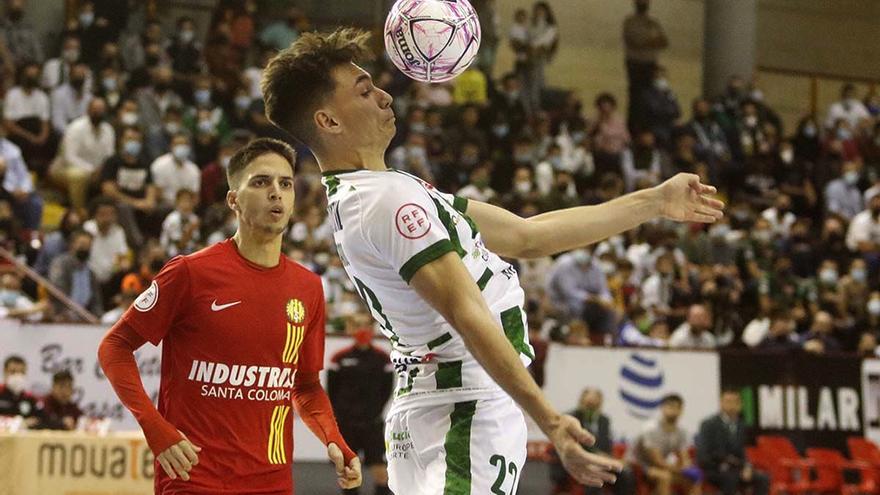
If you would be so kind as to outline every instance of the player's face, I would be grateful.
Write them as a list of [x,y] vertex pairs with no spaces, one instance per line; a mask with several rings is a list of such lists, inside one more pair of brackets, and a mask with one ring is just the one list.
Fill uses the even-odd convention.
[[379,147],[383,149],[388,146],[396,131],[394,113],[391,107],[392,97],[386,92],[374,86],[370,75],[362,68],[352,63],[336,67],[333,71],[333,76],[336,86],[328,106],[340,126],[340,136],[344,138],[348,146],[357,149]]
[[292,170],[286,159],[274,153],[267,153],[255,159],[242,171],[239,186],[235,191],[230,191],[228,199],[231,208],[238,212],[240,225],[251,230],[273,235],[280,235],[286,227],[293,211],[294,195]]

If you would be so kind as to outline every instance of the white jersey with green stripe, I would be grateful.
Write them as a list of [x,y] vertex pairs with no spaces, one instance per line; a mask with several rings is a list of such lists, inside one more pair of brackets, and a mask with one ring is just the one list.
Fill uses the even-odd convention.
[[524,297],[515,268],[485,247],[476,225],[466,213],[468,200],[439,191],[430,184],[412,175],[397,170],[326,172],[322,180],[328,196],[328,214],[333,225],[336,248],[345,270],[384,334],[392,343],[392,360],[398,373],[393,412],[415,407],[492,397],[502,392],[466,348],[457,331],[409,286],[410,280],[421,267],[450,252],[459,256],[470,274],[470,279],[453,282],[459,284],[477,284],[498,326],[528,366],[534,354],[529,342],[523,306]]

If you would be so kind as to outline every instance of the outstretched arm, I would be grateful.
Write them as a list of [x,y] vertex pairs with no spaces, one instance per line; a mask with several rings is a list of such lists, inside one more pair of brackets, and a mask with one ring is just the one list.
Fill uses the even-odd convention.
[[549,403],[524,366],[502,330],[493,319],[479,290],[456,253],[450,252],[421,267],[410,280],[410,284],[420,296],[444,317],[461,336],[468,349],[489,374],[535,421],[555,446],[565,466],[579,482],[593,486],[600,486],[615,479],[611,471],[620,471],[620,465],[615,461],[587,453],[580,445],[594,440],[575,418],[558,413]]
[[468,201],[467,213],[476,223],[488,248],[502,256],[520,258],[532,258],[550,255],[591,244],[636,227],[647,221],[661,217],[678,221],[711,223],[722,216],[723,203],[709,197],[716,192],[714,187],[701,184],[698,175],[681,173],[655,187],[637,191],[598,205],[577,207],[553,211],[525,219],[498,207],[474,201]]

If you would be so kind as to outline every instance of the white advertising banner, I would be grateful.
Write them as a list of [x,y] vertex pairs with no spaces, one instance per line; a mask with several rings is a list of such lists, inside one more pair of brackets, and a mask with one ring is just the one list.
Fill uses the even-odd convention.
[[864,427],[865,437],[876,443],[880,443],[880,359],[865,359],[862,363],[862,391],[863,403]]
[[630,440],[642,430],[645,423],[656,416],[659,402],[666,394],[676,393],[684,398],[684,409],[680,424],[690,436],[696,434],[702,419],[717,413],[720,389],[718,354],[707,352],[686,352],[572,347],[551,343],[547,359],[544,390],[552,404],[563,411],[570,411],[576,407],[582,390],[587,387],[595,387],[602,391],[604,398],[603,411],[610,419],[614,440]]

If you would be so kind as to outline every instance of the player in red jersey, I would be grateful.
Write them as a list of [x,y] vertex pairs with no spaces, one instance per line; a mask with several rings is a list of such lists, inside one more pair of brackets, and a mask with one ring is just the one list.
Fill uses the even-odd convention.
[[[188,256],[172,258],[103,340],[98,351],[101,364],[118,397],[137,419],[156,458],[155,492],[159,494],[292,494],[292,406],[326,447],[343,489],[361,485],[360,462],[341,437],[329,401],[317,377],[323,363],[325,314],[321,278],[281,254],[281,238],[293,209],[293,149],[278,140],[258,139],[239,150],[231,159],[226,175],[230,186],[226,204],[236,212],[240,227],[232,238]],[[162,341],[162,366],[158,410],[152,405],[140,380],[133,352],[148,341],[157,346]]]

